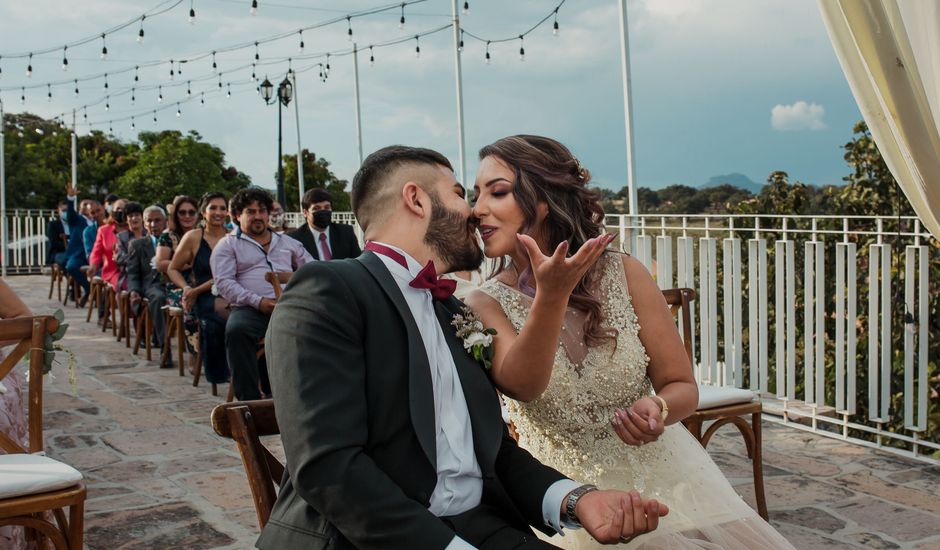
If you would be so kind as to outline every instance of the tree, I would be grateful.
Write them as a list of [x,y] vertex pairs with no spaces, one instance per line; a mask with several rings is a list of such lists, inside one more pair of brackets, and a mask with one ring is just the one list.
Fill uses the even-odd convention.
[[844,213],[858,215],[872,214],[883,215],[915,215],[912,207],[900,191],[898,184],[885,163],[864,121],[859,121],[853,128],[854,137],[842,147],[845,151],[844,158],[852,169],[852,173],[842,179],[849,184],[834,193],[834,198],[838,200]]
[[[351,211],[351,203],[349,194],[346,190],[347,181],[338,178],[330,169],[330,162],[323,158],[317,158],[315,154],[304,148],[302,152],[304,179],[304,189],[322,188],[327,190],[333,198],[332,204],[334,211]],[[292,212],[297,212],[301,210],[299,198],[296,155],[283,155],[285,196],[287,203],[284,207],[285,211]]]
[[185,194],[197,197],[209,191],[219,191],[229,196],[250,185],[250,178],[233,167],[226,166],[224,153],[220,148],[204,142],[197,132],[191,131],[184,137],[180,131],[163,131],[158,133],[142,132],[139,136],[140,144],[137,148],[137,163],[118,179],[113,191],[122,196],[129,197],[144,204],[165,204],[172,201],[176,195]]

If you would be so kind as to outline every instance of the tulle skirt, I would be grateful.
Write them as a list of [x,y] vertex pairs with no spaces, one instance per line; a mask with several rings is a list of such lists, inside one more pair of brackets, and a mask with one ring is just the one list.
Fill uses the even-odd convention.
[[[659,440],[639,448],[630,448],[626,458],[607,463],[591,481],[604,489],[638,490],[645,498],[654,498],[670,506],[670,513],[661,519],[659,526],[655,531],[614,547],[642,550],[679,550],[696,549],[715,550],[794,549],[792,545],[754,511],[736,492],[703,448],[680,423],[668,427]],[[602,546],[582,529],[546,538],[549,543],[571,550],[595,549]],[[551,464],[555,468],[565,473],[565,465]]]

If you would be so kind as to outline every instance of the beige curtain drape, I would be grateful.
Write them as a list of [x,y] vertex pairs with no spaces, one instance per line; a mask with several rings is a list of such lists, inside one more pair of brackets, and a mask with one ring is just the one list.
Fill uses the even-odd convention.
[[940,238],[940,2],[933,0],[817,0],[831,41],[864,118],[889,168],[925,226],[935,237]]

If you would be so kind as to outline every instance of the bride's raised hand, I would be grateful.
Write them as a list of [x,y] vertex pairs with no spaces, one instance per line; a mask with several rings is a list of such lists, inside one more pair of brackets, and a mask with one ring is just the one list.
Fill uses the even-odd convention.
[[598,259],[613,239],[614,235],[606,234],[587,240],[574,255],[569,258],[567,254],[569,246],[567,241],[560,242],[551,256],[544,255],[535,241],[529,235],[519,234],[516,236],[526,249],[535,281],[537,291],[560,297],[567,298],[586,272]]
[[622,441],[630,445],[639,446],[657,440],[664,431],[665,425],[659,404],[652,397],[643,397],[632,404],[629,408],[616,410],[611,422],[613,428]]

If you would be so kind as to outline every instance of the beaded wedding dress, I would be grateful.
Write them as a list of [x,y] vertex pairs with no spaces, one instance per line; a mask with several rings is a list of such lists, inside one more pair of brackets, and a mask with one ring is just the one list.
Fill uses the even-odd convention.
[[[653,392],[646,370],[649,359],[638,335],[640,327],[631,303],[620,254],[607,253],[599,260],[603,266],[598,295],[602,301],[605,325],[618,331],[616,339],[594,347],[584,345],[582,333],[584,314],[569,308],[548,389],[537,400],[527,403],[506,399],[509,416],[519,435],[519,444],[544,463],[555,468],[571,478],[607,489],[638,490],[644,497],[655,498],[671,507],[669,515],[661,519],[658,529],[619,548],[683,550],[688,549],[790,549],[794,548],[738,496],[701,446],[680,423],[669,425],[658,440],[640,447],[623,444],[608,422],[617,407],[624,407]],[[491,278],[479,289],[497,301],[517,331],[523,327],[533,300],[529,296]],[[581,550],[601,547],[582,529],[549,538],[547,542],[564,548]]]

